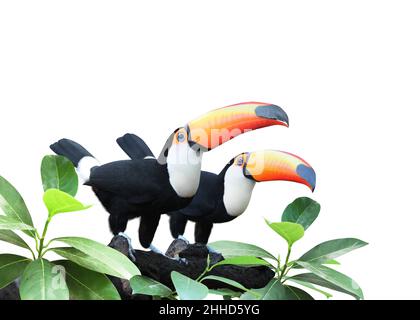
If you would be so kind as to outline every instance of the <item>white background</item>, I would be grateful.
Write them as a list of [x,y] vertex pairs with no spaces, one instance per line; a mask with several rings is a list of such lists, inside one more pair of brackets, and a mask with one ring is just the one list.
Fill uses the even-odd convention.
[[[417,202],[419,191],[418,113],[420,80],[419,7],[418,1],[212,1],[4,1],[0,2],[0,174],[14,184],[24,197],[37,225],[41,227],[46,216],[43,205],[39,169],[41,158],[50,153],[49,144],[65,136],[81,143],[103,162],[126,158],[114,140],[126,131],[136,133],[147,141],[154,152],[158,153],[168,135],[177,127],[214,108],[244,101],[257,100],[281,105],[290,116],[291,128],[271,127],[243,135],[204,155],[203,169],[218,172],[230,158],[241,152],[267,148],[284,150],[298,154],[311,163],[317,173],[317,189],[312,196],[305,186],[284,182],[259,183],[256,187],[249,207],[245,214],[233,222],[215,227],[211,240],[227,239],[255,243],[275,252],[286,250],[282,240],[264,224],[263,216],[276,221],[286,205],[298,196],[311,196],[322,204],[321,215],[302,240],[295,245],[295,258],[319,242],[340,237],[356,237],[369,242],[368,246],[339,259],[342,264],[338,269],[353,277],[363,288],[367,299],[385,299],[419,298],[417,273],[420,260],[418,251],[420,214]],[[78,199],[96,205],[89,211],[58,216],[50,226],[50,236],[69,235],[87,236],[107,244],[111,237],[107,222],[108,217],[89,188],[81,186]],[[165,215],[156,235],[155,244],[164,250],[171,240]],[[137,221],[132,221],[127,229],[138,248]],[[0,251],[18,250],[1,242]],[[190,225],[187,236],[192,239],[193,230]]]

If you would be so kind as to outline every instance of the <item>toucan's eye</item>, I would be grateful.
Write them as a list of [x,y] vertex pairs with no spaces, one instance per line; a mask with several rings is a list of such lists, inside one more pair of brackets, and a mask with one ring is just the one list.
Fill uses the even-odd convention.
[[241,157],[237,159],[237,164],[238,166],[242,166],[243,164],[243,158]]
[[185,136],[184,133],[180,132],[179,134],[178,132],[177,138],[178,142],[183,142],[185,140]]

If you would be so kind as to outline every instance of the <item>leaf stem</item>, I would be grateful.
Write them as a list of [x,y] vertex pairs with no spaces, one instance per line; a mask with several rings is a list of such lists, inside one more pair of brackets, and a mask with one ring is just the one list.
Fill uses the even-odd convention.
[[207,273],[211,271],[212,267],[210,267],[210,255],[208,255],[207,258],[207,264],[205,269],[204,270],[196,280],[197,281],[201,283],[202,279]]
[[51,220],[51,219],[50,215],[46,221],[40,241],[38,251],[38,258],[41,258],[43,256],[44,242],[45,238],[48,228],[49,224]]
[[283,267],[279,278],[280,282],[285,274],[287,268],[287,264],[288,264],[291,252],[291,246],[288,246],[288,250],[284,266]]
[[281,262],[281,257],[279,253],[277,261],[276,273],[278,278],[280,278]]

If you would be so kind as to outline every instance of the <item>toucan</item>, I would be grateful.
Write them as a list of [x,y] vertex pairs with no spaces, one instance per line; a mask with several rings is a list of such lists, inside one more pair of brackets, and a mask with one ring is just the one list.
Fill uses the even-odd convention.
[[66,157],[72,161],[85,185],[91,186],[95,194],[109,214],[109,223],[111,231],[114,235],[123,234],[130,219],[141,217],[139,229],[139,239],[142,246],[158,252],[157,248],[151,244],[160,219],[160,215],[169,212],[179,210],[189,205],[197,191],[200,182],[201,164],[203,153],[210,150],[244,132],[273,125],[280,125],[288,127],[289,122],[286,112],[278,106],[272,104],[257,102],[246,102],[213,110],[177,129],[169,136],[158,158],[154,158],[147,144],[140,152],[145,156],[136,159],[115,161],[101,165],[86,149],[79,144],[69,139],[62,139],[50,146],[55,153]]
[[[184,208],[168,213],[170,217],[170,230],[174,238],[179,238],[183,236],[187,222],[191,221],[195,222],[195,243],[207,244],[214,223],[222,223],[231,221],[242,214],[247,208],[256,182],[280,180],[297,182],[307,186],[314,192],[316,181],[316,174],[312,167],[303,159],[290,153],[272,150],[242,153],[230,161],[219,174],[202,171],[198,191],[190,204]],[[145,142],[134,134],[127,134],[116,140],[121,148],[133,159],[139,156],[139,151],[145,149]]]

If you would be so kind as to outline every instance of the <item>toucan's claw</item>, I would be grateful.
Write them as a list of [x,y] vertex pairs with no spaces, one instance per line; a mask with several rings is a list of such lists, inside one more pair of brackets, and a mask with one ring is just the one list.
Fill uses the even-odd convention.
[[165,256],[165,254],[160,250],[152,244],[150,244],[148,248],[149,249],[153,252],[159,254],[160,254]]
[[128,246],[128,254],[131,260],[134,262],[136,261],[135,255],[135,251],[133,247],[132,246],[132,242],[130,237],[123,232],[119,232],[118,235],[123,237],[127,240]]
[[166,256],[163,252],[156,247],[154,245],[150,244],[148,249],[149,249],[153,252],[164,256],[170,259],[187,265],[188,263],[187,259],[183,258],[181,258],[178,256],[174,257],[170,257]]
[[178,256],[179,257],[170,258],[186,265],[188,265],[188,260],[185,258],[181,258]]
[[177,239],[180,240],[184,241],[185,242],[187,243],[185,244],[189,244],[189,242],[187,238],[182,235],[178,235]]

